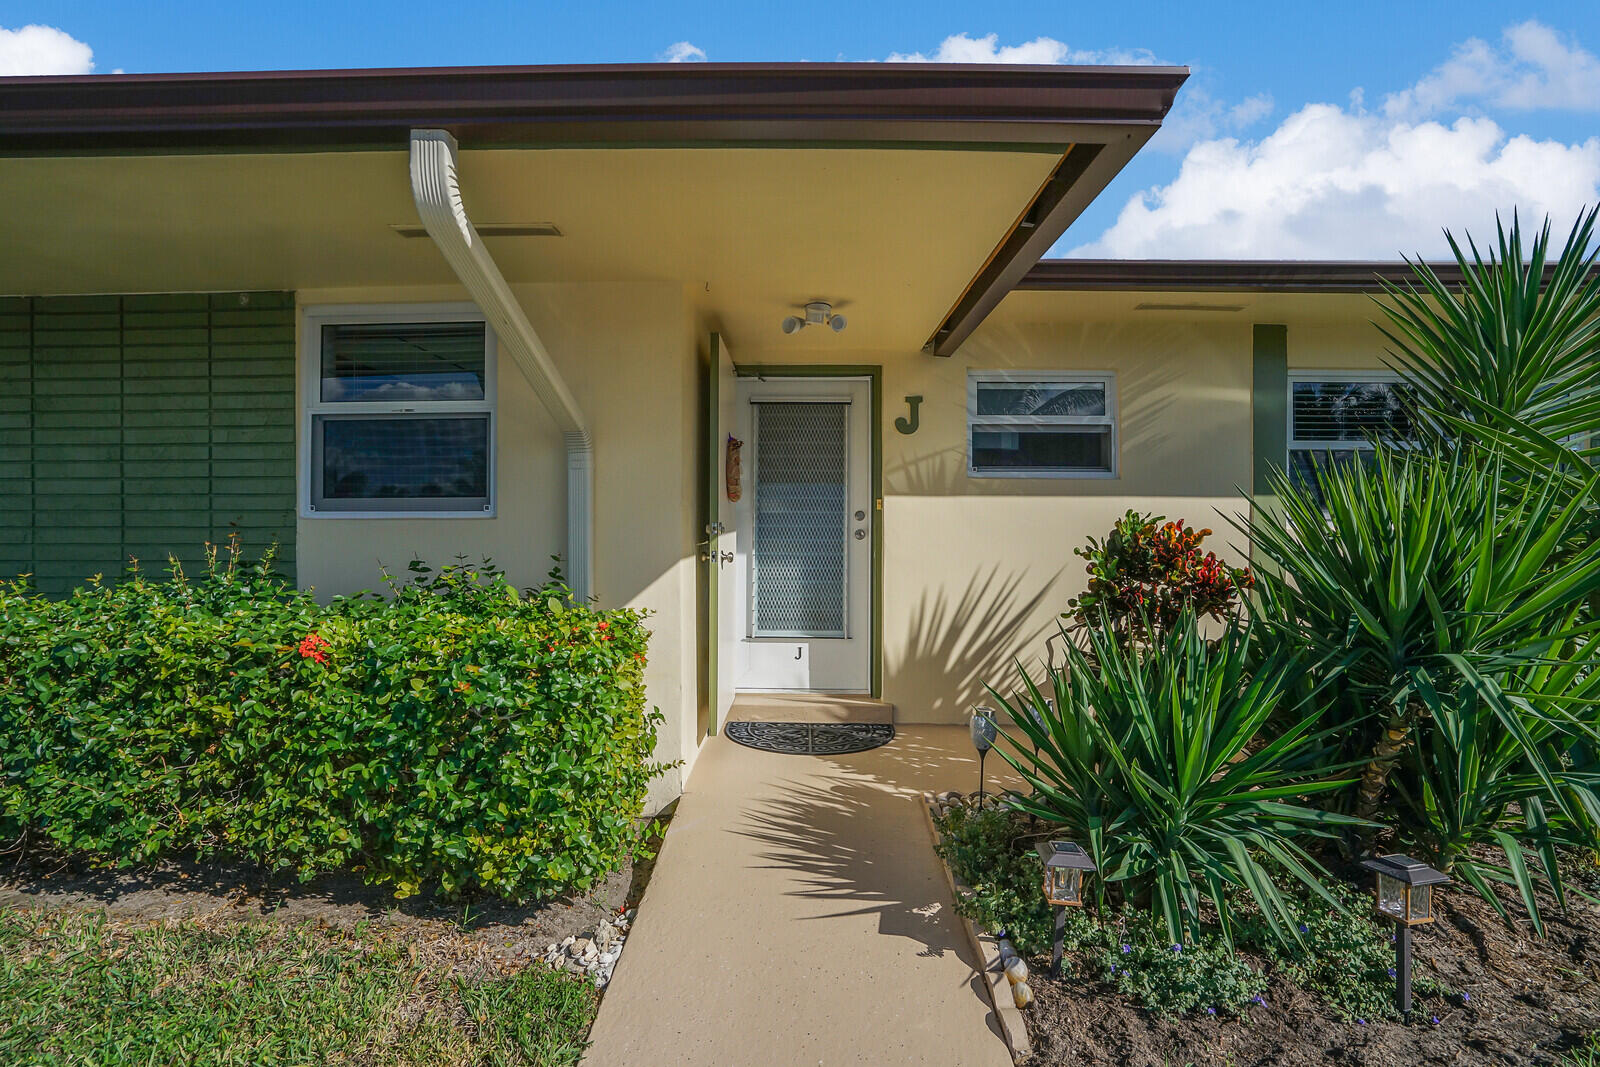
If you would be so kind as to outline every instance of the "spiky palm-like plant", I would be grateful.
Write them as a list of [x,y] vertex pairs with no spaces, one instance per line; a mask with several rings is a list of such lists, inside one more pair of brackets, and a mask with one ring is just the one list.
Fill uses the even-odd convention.
[[1565,449],[1572,460],[1600,457],[1600,248],[1594,241],[1598,208],[1582,213],[1552,260],[1550,221],[1526,244],[1516,215],[1509,230],[1498,219],[1495,252],[1487,261],[1469,236],[1466,249],[1447,231],[1446,236],[1463,277],[1459,288],[1451,288],[1422,260],[1411,262],[1415,281],[1404,285],[1383,284],[1390,301],[1382,306],[1388,323],[1379,327],[1391,343],[1391,364],[1407,378],[1410,394],[1424,416],[1417,429],[1474,447],[1490,440],[1544,464]]
[[997,750],[1033,790],[1012,803],[1084,844],[1099,868],[1098,886],[1119,888],[1126,898],[1162,916],[1175,943],[1193,937],[1200,927],[1203,901],[1214,907],[1226,937],[1230,926],[1229,896],[1236,890],[1248,891],[1279,936],[1292,943],[1297,936],[1275,881],[1282,874],[1299,880],[1337,906],[1321,884],[1325,873],[1302,845],[1309,837],[1332,837],[1359,821],[1303,803],[1308,797],[1346,787],[1322,757],[1327,740],[1312,712],[1275,733],[1264,729],[1280,710],[1299,670],[1292,655],[1275,653],[1253,663],[1250,628],[1231,619],[1220,639],[1208,640],[1191,609],[1186,609],[1168,632],[1157,634],[1147,648],[1118,639],[1109,623],[1084,629],[1087,650],[1065,642],[1066,667],[1051,671],[1044,690],[1023,670],[1020,695],[1013,700],[990,688],[1013,720]]
[[1283,475],[1275,480],[1276,502],[1256,508],[1246,527],[1258,556],[1271,563],[1258,574],[1259,616],[1268,645],[1303,651],[1320,683],[1325,704],[1355,705],[1346,737],[1368,756],[1354,802],[1354,814],[1371,819],[1397,798],[1409,808],[1399,824],[1426,828],[1417,837],[1445,867],[1464,857],[1467,843],[1508,846],[1508,865],[1528,900],[1532,875],[1517,872],[1520,853],[1499,836],[1510,804],[1529,814],[1543,806],[1573,825],[1594,827],[1592,800],[1563,769],[1570,756],[1600,736],[1591,701],[1562,693],[1593,691],[1599,623],[1586,613],[1586,600],[1600,591],[1600,543],[1577,536],[1598,480],[1592,474],[1574,491],[1564,484],[1520,476],[1502,454],[1461,449],[1378,450],[1372,461],[1324,473],[1319,496]]

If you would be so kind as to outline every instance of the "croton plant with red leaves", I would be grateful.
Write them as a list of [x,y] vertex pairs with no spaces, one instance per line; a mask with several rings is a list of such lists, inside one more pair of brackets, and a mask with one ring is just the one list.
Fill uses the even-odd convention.
[[1185,605],[1193,608],[1195,614],[1220,619],[1236,609],[1240,592],[1255,583],[1249,568],[1234,568],[1200,546],[1212,530],[1187,526],[1184,520],[1168,521],[1162,516],[1141,514],[1131,510],[1118,521],[1103,542],[1090,537],[1088,546],[1074,551],[1087,562],[1089,582],[1084,594],[1068,602],[1071,610],[1063,615],[1081,626],[1108,624],[1114,632],[1130,636],[1147,636],[1146,628],[1163,631],[1173,626]]

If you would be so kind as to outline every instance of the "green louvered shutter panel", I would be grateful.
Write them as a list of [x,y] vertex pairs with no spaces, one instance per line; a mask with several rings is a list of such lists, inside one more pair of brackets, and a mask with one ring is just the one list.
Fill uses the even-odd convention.
[[32,573],[40,591],[58,596],[97,572],[115,579],[135,557],[146,573],[162,574],[171,555],[192,572],[202,564],[205,542],[219,543],[237,531],[251,556],[277,541],[282,571],[294,575],[294,315],[292,293],[250,293],[41,298],[0,302],[0,376],[7,387],[0,402],[0,526],[8,535],[0,554],[0,574]]

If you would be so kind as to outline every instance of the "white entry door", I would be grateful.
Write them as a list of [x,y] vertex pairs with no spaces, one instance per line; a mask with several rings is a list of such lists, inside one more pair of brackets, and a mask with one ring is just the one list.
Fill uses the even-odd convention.
[[738,415],[747,483],[735,508],[737,554],[735,588],[741,591],[742,631],[736,677],[740,690],[866,692],[870,689],[872,565],[871,430],[869,381],[862,379],[793,378],[761,380],[740,379]]

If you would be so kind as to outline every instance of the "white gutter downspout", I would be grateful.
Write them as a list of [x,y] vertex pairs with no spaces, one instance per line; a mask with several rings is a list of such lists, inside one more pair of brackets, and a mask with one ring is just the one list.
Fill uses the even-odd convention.
[[410,140],[410,174],[415,203],[425,229],[495,331],[498,341],[511,355],[563,433],[567,458],[567,577],[575,599],[581,602],[593,594],[593,447],[581,411],[536,332],[516,300],[465,211],[458,175],[457,142],[446,130],[412,130]]

